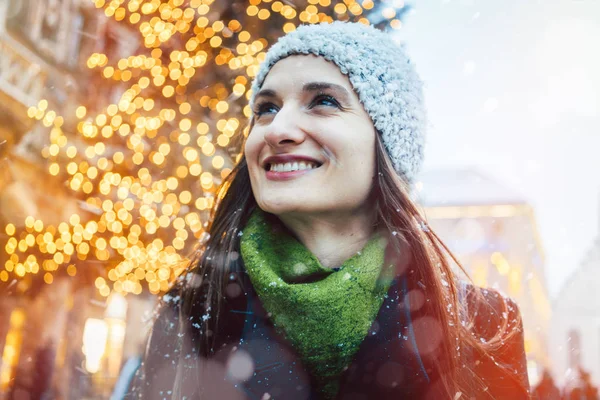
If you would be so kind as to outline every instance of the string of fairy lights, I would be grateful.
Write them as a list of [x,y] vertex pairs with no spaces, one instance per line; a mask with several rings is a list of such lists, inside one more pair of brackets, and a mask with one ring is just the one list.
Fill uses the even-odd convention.
[[[122,88],[118,101],[100,106],[78,106],[74,111],[77,123],[72,127],[43,99],[28,109],[28,115],[49,130],[49,144],[42,151],[50,175],[64,181],[73,195],[85,202],[85,210],[54,226],[31,216],[3,227],[8,239],[4,247],[6,258],[0,279],[5,282],[32,274],[42,274],[45,282],[50,285],[59,271],[75,276],[91,260],[103,262],[107,267],[106,275],[95,278],[95,285],[103,297],[112,292],[141,294],[145,284],[151,293],[165,291],[170,283],[187,265],[186,255],[202,236],[218,183],[230,173],[237,156],[230,151],[236,135],[248,134],[244,127],[251,113],[248,104],[251,80],[274,37],[263,36],[258,26],[278,26],[279,35],[291,31],[299,24],[351,20],[370,23],[364,15],[377,5],[372,1],[332,0],[286,1],[259,0],[237,1],[244,5],[239,18],[215,19],[213,9],[222,6],[213,0],[111,0],[92,0],[96,8],[118,23],[126,24],[140,35],[142,54],[116,59],[109,54],[93,53],[87,58],[86,67],[111,85]],[[395,11],[403,6],[396,0],[378,11],[393,29],[401,27]],[[209,70],[221,72],[212,84],[197,87]]]

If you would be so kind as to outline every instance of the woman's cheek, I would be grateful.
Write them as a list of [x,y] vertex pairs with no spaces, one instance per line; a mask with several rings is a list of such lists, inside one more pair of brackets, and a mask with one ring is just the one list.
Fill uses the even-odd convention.
[[246,142],[244,150],[244,154],[245,154],[249,169],[252,171],[255,169],[256,165],[255,165],[258,161],[258,156],[259,144],[256,140],[256,135],[252,136],[254,137],[249,136]]

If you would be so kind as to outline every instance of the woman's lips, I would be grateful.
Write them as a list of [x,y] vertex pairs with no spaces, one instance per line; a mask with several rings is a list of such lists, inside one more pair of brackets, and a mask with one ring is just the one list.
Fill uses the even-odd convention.
[[279,181],[284,181],[294,179],[302,175],[313,172],[321,167],[317,167],[317,168],[301,170],[282,172],[266,171],[266,177],[268,180]]

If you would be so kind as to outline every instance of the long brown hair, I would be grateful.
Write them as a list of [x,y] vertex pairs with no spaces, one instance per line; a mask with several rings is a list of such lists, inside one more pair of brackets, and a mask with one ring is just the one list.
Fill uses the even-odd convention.
[[[437,323],[441,336],[436,353],[435,367],[446,398],[454,398],[458,391],[467,396],[479,392],[482,387],[466,362],[466,349],[471,349],[481,354],[489,354],[499,347],[511,332],[505,323],[491,340],[481,341],[472,332],[473,321],[469,319],[460,292],[458,275],[452,267],[452,263],[467,276],[458,260],[428,225],[422,213],[410,196],[409,186],[394,170],[379,135],[375,134],[376,170],[370,199],[375,209],[377,226],[388,232],[389,245],[409,253],[397,267],[399,273],[410,273],[411,282],[420,282],[428,300],[427,313]],[[193,346],[189,340],[182,340],[181,346],[192,346],[186,349],[180,348],[177,372],[173,388],[173,398],[180,398],[185,372],[195,367],[202,368],[198,362],[192,366],[183,357],[191,351],[204,357],[211,357],[218,341],[222,318],[221,311],[225,290],[230,274],[240,272],[243,267],[240,255],[240,234],[247,220],[257,204],[252,191],[247,163],[243,153],[232,171],[220,185],[207,229],[208,237],[201,245],[188,271],[177,281],[179,300],[179,337],[191,334],[190,324],[200,320],[201,315],[211,314],[196,330],[198,335]],[[252,128],[252,121],[247,128],[246,133]],[[482,297],[476,290],[474,295]],[[410,271],[405,270],[408,264]]]

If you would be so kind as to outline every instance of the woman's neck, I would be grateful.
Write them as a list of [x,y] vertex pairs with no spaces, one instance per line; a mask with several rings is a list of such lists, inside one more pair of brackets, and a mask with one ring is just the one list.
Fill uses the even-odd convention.
[[330,268],[336,268],[363,248],[371,237],[374,231],[373,217],[372,213],[365,213],[337,214],[330,213],[317,215],[293,214],[280,215],[279,218],[284,224],[311,253],[315,255],[323,267]]

